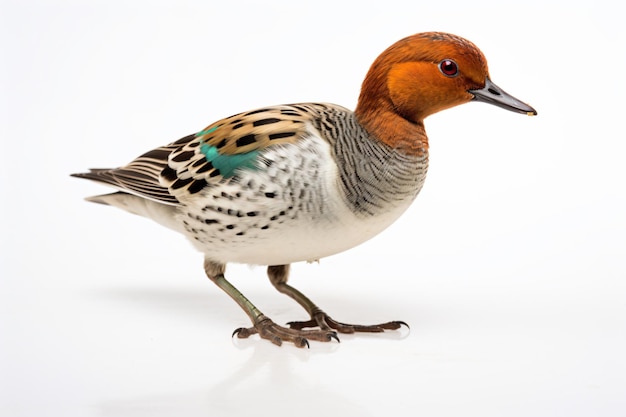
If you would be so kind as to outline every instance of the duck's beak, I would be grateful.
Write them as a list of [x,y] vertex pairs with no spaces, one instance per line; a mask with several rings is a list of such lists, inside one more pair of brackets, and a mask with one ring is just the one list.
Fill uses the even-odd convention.
[[537,111],[504,91],[496,85],[488,78],[485,79],[485,86],[481,89],[469,90],[468,92],[474,96],[473,100],[487,103],[498,106],[511,111],[519,113],[526,114],[530,116],[537,115]]

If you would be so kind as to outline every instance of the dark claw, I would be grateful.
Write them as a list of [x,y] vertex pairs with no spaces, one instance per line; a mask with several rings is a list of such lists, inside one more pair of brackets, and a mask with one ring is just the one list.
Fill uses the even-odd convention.
[[336,332],[333,332],[329,334],[329,338],[328,340],[334,339],[339,343],[341,343],[339,338],[338,337]]
[[310,350],[310,346],[308,340],[305,338],[302,339],[303,345],[300,346],[303,347],[304,347],[305,344],[308,350],[309,348]]
[[247,328],[242,327],[235,329],[235,330],[230,337],[234,337],[235,335],[239,338],[244,339],[250,337],[251,335],[256,334],[256,329],[252,328]]
[[401,325],[403,325],[409,329],[410,331],[410,327],[406,322],[402,321],[397,321],[395,322]]

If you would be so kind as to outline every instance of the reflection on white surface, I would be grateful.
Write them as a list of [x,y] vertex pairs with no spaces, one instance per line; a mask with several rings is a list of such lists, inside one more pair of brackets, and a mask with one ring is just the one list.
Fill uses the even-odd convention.
[[[105,2],[4,2],[0,27],[3,62],[0,78],[3,151],[0,249],[0,416],[320,416],[623,416],[626,412],[626,263],[625,143],[622,132],[625,61],[623,27],[610,3],[569,4],[567,9],[531,0],[518,7],[487,2],[417,2],[395,5],[361,1],[357,12],[351,2],[179,2],[171,5]],[[368,323],[404,319],[412,329],[381,335],[341,336],[341,343],[311,343],[311,348],[277,347],[258,339],[230,339],[233,329],[248,324],[245,314],[203,275],[201,257],[180,236],[120,210],[85,203],[81,198],[106,190],[67,176],[92,166],[117,166],[150,149],[204,127],[217,118],[269,104],[304,101],[328,101],[352,107],[367,68],[378,53],[404,35],[434,29],[454,32],[475,42],[487,55],[493,82],[537,108],[539,116],[532,119],[472,103],[435,115],[426,121],[431,149],[429,176],[419,198],[399,222],[369,243],[315,265],[295,264],[290,281],[339,321]],[[271,287],[262,267],[228,266],[228,278],[277,323],[306,319],[303,309]]]

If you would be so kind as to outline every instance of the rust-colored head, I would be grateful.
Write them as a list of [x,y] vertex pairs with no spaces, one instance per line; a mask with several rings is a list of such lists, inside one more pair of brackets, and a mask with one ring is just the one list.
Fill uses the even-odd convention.
[[486,59],[478,48],[469,41],[454,35],[442,33],[431,32],[417,34],[400,40],[382,53],[372,65],[363,84],[360,101],[388,101],[401,116],[411,121],[420,121],[434,113],[473,100],[473,95],[467,90],[482,88],[488,75],[488,69]]
[[[420,125],[427,116],[442,110],[474,100],[487,102],[514,111],[527,114],[537,114],[532,108],[504,92],[490,81],[486,59],[480,50],[472,43],[456,35],[436,32],[429,32],[414,35],[400,40],[386,50],[375,60],[364,81],[356,111],[357,117],[379,137],[384,130],[397,132],[397,128],[391,125],[399,122],[398,117],[412,123]],[[387,143],[388,138],[378,137]]]

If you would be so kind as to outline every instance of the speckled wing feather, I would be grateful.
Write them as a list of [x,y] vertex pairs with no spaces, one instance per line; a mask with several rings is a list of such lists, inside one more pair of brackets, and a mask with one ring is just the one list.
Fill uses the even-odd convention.
[[85,178],[104,183],[133,194],[162,203],[176,206],[179,202],[177,198],[169,192],[168,188],[161,185],[159,180],[162,172],[167,166],[169,155],[175,150],[195,139],[195,135],[189,135],[177,141],[165,146],[154,149],[140,156],[127,165],[119,168],[109,169],[92,169],[87,173],[71,174],[75,177]]
[[199,132],[185,137],[168,145],[154,149],[142,155],[125,166],[113,169],[92,169],[91,172],[72,175],[105,183],[127,192],[165,204],[176,205],[180,203],[180,198],[197,193],[210,184],[216,184],[225,178],[231,178],[239,169],[257,169],[260,150],[269,146],[294,143],[307,134],[307,123],[313,119],[319,106],[326,106],[312,103],[306,104],[274,106],[241,113],[215,122]]
[[315,105],[302,104],[269,107],[242,113],[217,121],[196,134],[194,138],[169,154],[168,165],[161,173],[161,185],[168,188],[173,195],[180,196],[197,193],[209,184],[215,184],[226,178],[233,177],[238,169],[258,169],[258,153],[269,146],[293,143],[307,135],[307,122],[313,118]]

